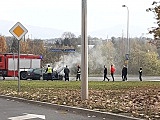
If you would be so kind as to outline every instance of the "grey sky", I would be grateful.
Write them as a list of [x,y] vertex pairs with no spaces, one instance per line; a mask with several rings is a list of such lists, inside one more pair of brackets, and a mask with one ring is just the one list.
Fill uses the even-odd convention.
[[[96,33],[97,37],[103,37],[108,35],[109,37],[114,36],[118,37],[122,35],[122,30],[126,37],[127,19],[127,8],[122,7],[123,4],[127,5],[129,9],[130,16],[129,17],[129,33],[130,37],[140,37],[142,34],[147,33],[147,29],[154,26],[155,19],[153,13],[146,12],[146,9],[150,7],[153,1],[151,0],[87,0],[88,14],[87,12],[88,22],[88,36],[92,32]],[[14,21],[15,23],[19,21],[24,25],[28,25],[44,27],[52,28],[70,32],[75,33],[80,36],[81,32],[81,0],[15,0],[6,0],[2,1],[1,0],[0,19],[1,20]],[[103,31],[104,33],[106,35],[103,35]],[[33,33],[28,33],[31,34]]]

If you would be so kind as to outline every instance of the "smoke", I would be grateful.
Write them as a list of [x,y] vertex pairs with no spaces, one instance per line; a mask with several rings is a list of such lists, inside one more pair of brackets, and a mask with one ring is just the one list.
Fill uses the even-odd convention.
[[[110,65],[113,64],[115,65],[116,64],[115,60],[116,52],[112,42],[104,42],[100,41],[102,42],[97,42],[97,45],[92,46],[91,49],[89,46],[88,53],[88,61],[89,73],[94,74],[98,74],[103,73],[103,68],[105,64],[107,68],[110,69]],[[60,68],[65,67],[67,65],[70,70],[74,71],[76,69],[77,65],[81,65],[81,53],[79,53],[76,51],[73,53],[66,54],[62,56],[61,55],[60,61],[55,63],[54,65],[54,69],[56,70]]]
[[65,67],[67,64],[68,68],[72,68],[78,66],[76,65],[80,65],[81,61],[81,54],[77,52],[74,53],[69,53],[71,54],[61,56],[60,61],[55,63],[54,66],[54,70],[56,70],[60,68]]

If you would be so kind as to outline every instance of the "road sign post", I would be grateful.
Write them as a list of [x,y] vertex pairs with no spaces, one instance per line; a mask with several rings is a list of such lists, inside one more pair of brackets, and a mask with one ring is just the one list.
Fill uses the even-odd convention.
[[20,92],[20,67],[19,69],[20,63],[20,41],[22,38],[28,31],[20,22],[17,22],[9,31],[16,39],[17,37],[18,43],[18,66],[17,64],[18,72],[18,92]]

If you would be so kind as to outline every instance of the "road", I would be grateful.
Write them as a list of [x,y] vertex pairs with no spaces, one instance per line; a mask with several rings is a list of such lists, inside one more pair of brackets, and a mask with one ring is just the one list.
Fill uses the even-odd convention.
[[[144,81],[160,81],[160,76],[143,76],[142,79]],[[101,77],[88,77],[88,80],[91,81],[103,81],[103,76]],[[140,81],[138,76],[128,76],[128,81]],[[122,80],[121,76],[117,76],[116,74],[115,78],[115,81],[122,81]],[[70,77],[70,80],[74,81],[76,78],[74,77]],[[106,76],[110,79],[111,82],[112,80],[112,79],[110,75]],[[107,79],[106,80],[107,82]]]
[[105,120],[114,120],[112,119],[104,118],[100,116],[101,117],[97,117],[93,115],[81,114],[72,113],[67,111],[57,110],[49,107],[37,105],[38,104],[33,104],[22,102],[20,102],[13,100],[8,99],[0,98],[0,119],[3,120],[37,120]]
[[[160,76],[143,76],[142,79],[144,81],[160,81]],[[103,80],[103,76],[101,77],[89,77],[89,80],[92,81],[102,81]],[[138,76],[128,76],[128,81],[140,81]],[[122,80],[121,76],[115,76],[115,81],[122,81]],[[111,82],[112,80],[112,79],[109,75],[108,77],[110,80]],[[107,82],[107,79],[106,80]]]
[[[160,76],[142,76],[142,80],[145,81],[160,81]],[[91,81],[103,81],[103,76],[101,77],[88,77],[88,80]],[[139,81],[139,80],[138,76],[128,76],[128,81]],[[115,81],[122,81],[122,80],[121,76],[117,76],[116,74],[115,79]],[[6,80],[15,80],[13,79],[18,80],[18,78],[17,77],[13,78],[15,77],[6,77]],[[71,82],[72,81],[75,81],[76,79],[76,77],[72,77],[74,76],[70,77]],[[110,80],[111,82],[112,80],[112,79],[110,75],[108,75],[108,77]],[[0,80],[3,80],[2,76],[1,78],[0,76]]]

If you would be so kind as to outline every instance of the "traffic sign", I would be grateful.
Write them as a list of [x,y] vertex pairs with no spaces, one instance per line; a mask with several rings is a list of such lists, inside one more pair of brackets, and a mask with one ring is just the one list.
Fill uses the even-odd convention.
[[50,49],[51,52],[75,52],[75,49],[61,49],[58,48],[54,49]]
[[9,31],[11,34],[19,40],[29,31],[19,22],[17,22]]
[[64,52],[75,52],[75,49],[64,49]]
[[60,49],[56,48],[58,49],[50,49],[51,52],[62,52],[63,50],[64,49]]

